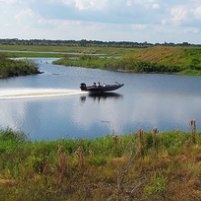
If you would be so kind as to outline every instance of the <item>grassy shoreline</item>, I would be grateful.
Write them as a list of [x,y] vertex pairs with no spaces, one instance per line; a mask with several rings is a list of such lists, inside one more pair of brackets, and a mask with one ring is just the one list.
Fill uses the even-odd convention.
[[[56,64],[68,66],[75,66],[91,68],[98,68],[102,69],[122,72],[135,73],[151,73],[189,75],[201,75],[201,47],[184,47],[178,46],[174,47],[168,46],[157,46],[146,48],[131,48],[97,47],[83,47],[75,46],[77,47],[63,46],[47,46],[11,45],[0,45],[0,50],[15,50],[18,52],[5,52],[4,54],[10,57],[43,57],[45,58],[49,57],[62,58],[54,62]],[[103,54],[101,55],[95,55],[97,54]]]
[[11,77],[21,76],[28,75],[39,74],[40,72],[38,69],[37,64],[34,63],[34,62],[27,60],[16,60],[8,59],[5,55],[1,54],[0,55],[0,79],[3,79]]
[[52,141],[31,142],[26,140],[25,134],[8,129],[0,131],[0,200],[25,200],[29,201],[58,200],[62,201],[65,200],[88,200],[148,200],[199,200],[201,196],[200,180],[201,174],[201,133],[197,132],[195,138],[191,133],[187,132],[177,131],[157,133],[157,131],[144,133],[142,130],[137,133],[132,133],[125,136],[106,136],[102,138],[90,140],[89,139],[69,140],[65,139]]
[[66,56],[65,58],[58,60],[53,63],[67,66],[78,66],[90,68],[97,68],[122,72],[137,73],[153,73],[168,74],[191,75],[201,75],[201,48],[190,48],[168,47],[163,47],[157,46],[159,47],[155,47],[143,49],[130,53],[124,54],[119,57],[108,57],[102,58],[94,56],[89,56],[85,55],[77,57]]

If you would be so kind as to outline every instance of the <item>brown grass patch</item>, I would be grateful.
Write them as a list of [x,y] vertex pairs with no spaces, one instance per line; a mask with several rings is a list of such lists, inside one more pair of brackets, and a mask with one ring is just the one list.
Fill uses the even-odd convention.
[[163,64],[169,62],[167,63],[174,64],[181,64],[181,61],[179,61],[183,53],[182,49],[177,47],[168,47],[159,46],[151,48],[145,49],[144,49],[135,53],[131,55],[134,59],[149,62],[154,62]]
[[14,185],[15,184],[15,180],[9,179],[1,179],[0,177],[0,185]]

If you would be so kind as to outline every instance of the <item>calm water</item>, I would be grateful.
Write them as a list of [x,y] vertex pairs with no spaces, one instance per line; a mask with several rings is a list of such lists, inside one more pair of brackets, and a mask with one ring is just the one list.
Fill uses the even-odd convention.
[[[64,96],[38,97],[30,97],[20,98],[16,96],[11,99],[0,99],[0,127],[3,128],[9,127],[23,131],[28,134],[29,138],[35,140],[66,138],[80,138],[84,137],[93,138],[99,136],[103,136],[114,132],[118,134],[126,134],[142,128],[146,130],[151,130],[154,126],[161,130],[173,130],[175,129],[188,130],[188,121],[194,117],[197,121],[199,130],[201,126],[201,77],[193,77],[169,75],[157,75],[135,74],[120,73],[89,69],[70,67],[67,68],[51,64],[52,59],[33,59],[39,63],[40,70],[44,72],[44,74],[0,80],[0,92],[4,90],[11,91],[28,89],[30,93],[35,90],[72,90],[77,93],[68,93]],[[89,85],[95,81],[105,83],[113,83],[117,81],[125,84],[125,86],[106,97],[102,97],[90,96],[84,93],[80,93],[79,86],[81,82],[85,82]]]

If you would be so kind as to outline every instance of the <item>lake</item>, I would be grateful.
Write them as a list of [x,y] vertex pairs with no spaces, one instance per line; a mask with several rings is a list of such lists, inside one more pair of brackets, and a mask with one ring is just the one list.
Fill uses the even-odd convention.
[[[90,69],[74,67],[65,67],[52,64],[53,59],[38,58],[33,60],[39,64],[40,71],[44,72],[43,74],[0,80],[0,111],[1,115],[0,122],[0,127],[5,128],[9,127],[18,130],[24,131],[31,140],[48,140],[64,138],[94,138],[114,133],[119,134],[127,134],[131,132],[135,133],[140,128],[149,131],[156,126],[160,131],[180,129],[178,130],[190,130],[188,123],[191,119],[197,119],[197,128],[200,129],[201,109],[201,77],[151,74],[134,74],[113,72],[94,69]],[[81,81],[91,85],[94,81],[104,83],[124,83],[124,87],[117,90],[107,96],[92,96],[86,93],[80,92],[79,88]]]

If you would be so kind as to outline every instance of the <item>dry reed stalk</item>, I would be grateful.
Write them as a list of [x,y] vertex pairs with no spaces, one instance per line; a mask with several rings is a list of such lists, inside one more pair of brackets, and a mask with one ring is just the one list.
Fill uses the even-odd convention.
[[13,185],[17,182],[13,179],[1,179],[0,177],[0,185]]
[[134,163],[133,163],[137,154],[138,154],[135,149],[134,147],[132,150],[131,148],[131,152],[130,155],[127,159],[127,160],[123,166],[122,168],[117,169],[116,174],[117,172],[116,176],[117,176],[116,180],[117,178],[116,182],[117,180],[117,187],[118,193],[121,193],[124,189],[123,190],[123,185],[125,178],[128,173],[130,168],[133,167]]
[[116,135],[113,131],[112,136],[112,140],[113,138],[114,142],[118,142],[118,135]]
[[156,137],[159,132],[158,128],[153,128],[151,132],[152,133],[153,143],[154,148],[156,145]]
[[58,149],[58,158],[57,163],[58,179],[58,180],[59,185],[62,181],[64,177],[67,173],[68,167],[68,163],[67,156],[66,154],[63,146],[59,146]]
[[121,172],[120,171],[119,169],[117,172],[117,181],[116,179],[117,183],[117,188],[118,192],[120,192],[124,189],[123,188],[124,174]]
[[115,156],[120,156],[120,149],[119,144],[120,146],[119,140],[120,140],[118,136],[119,135],[116,135],[113,131],[112,137],[114,144],[114,151],[113,149]]
[[189,124],[191,126],[192,136],[192,142],[195,143],[196,143],[196,119],[195,121],[194,119],[190,121]]
[[76,153],[78,157],[79,166],[81,170],[83,169],[85,165],[84,158],[84,153],[82,145],[81,147],[80,145],[76,151]]
[[[123,186],[125,178],[128,173],[130,168],[133,163],[135,155],[134,157],[134,150],[132,150],[131,154],[122,165],[121,160],[119,160],[119,162],[120,164],[117,163],[116,175],[117,189],[119,193],[123,191],[124,187]],[[117,161],[118,163],[118,160]]]
[[89,157],[90,159],[94,158],[94,153],[92,149],[89,149]]
[[142,157],[144,156],[144,150],[145,152],[144,148],[145,150],[144,137],[144,130],[143,129],[139,129],[137,132],[138,136],[138,140],[139,138],[138,142],[139,152]]

